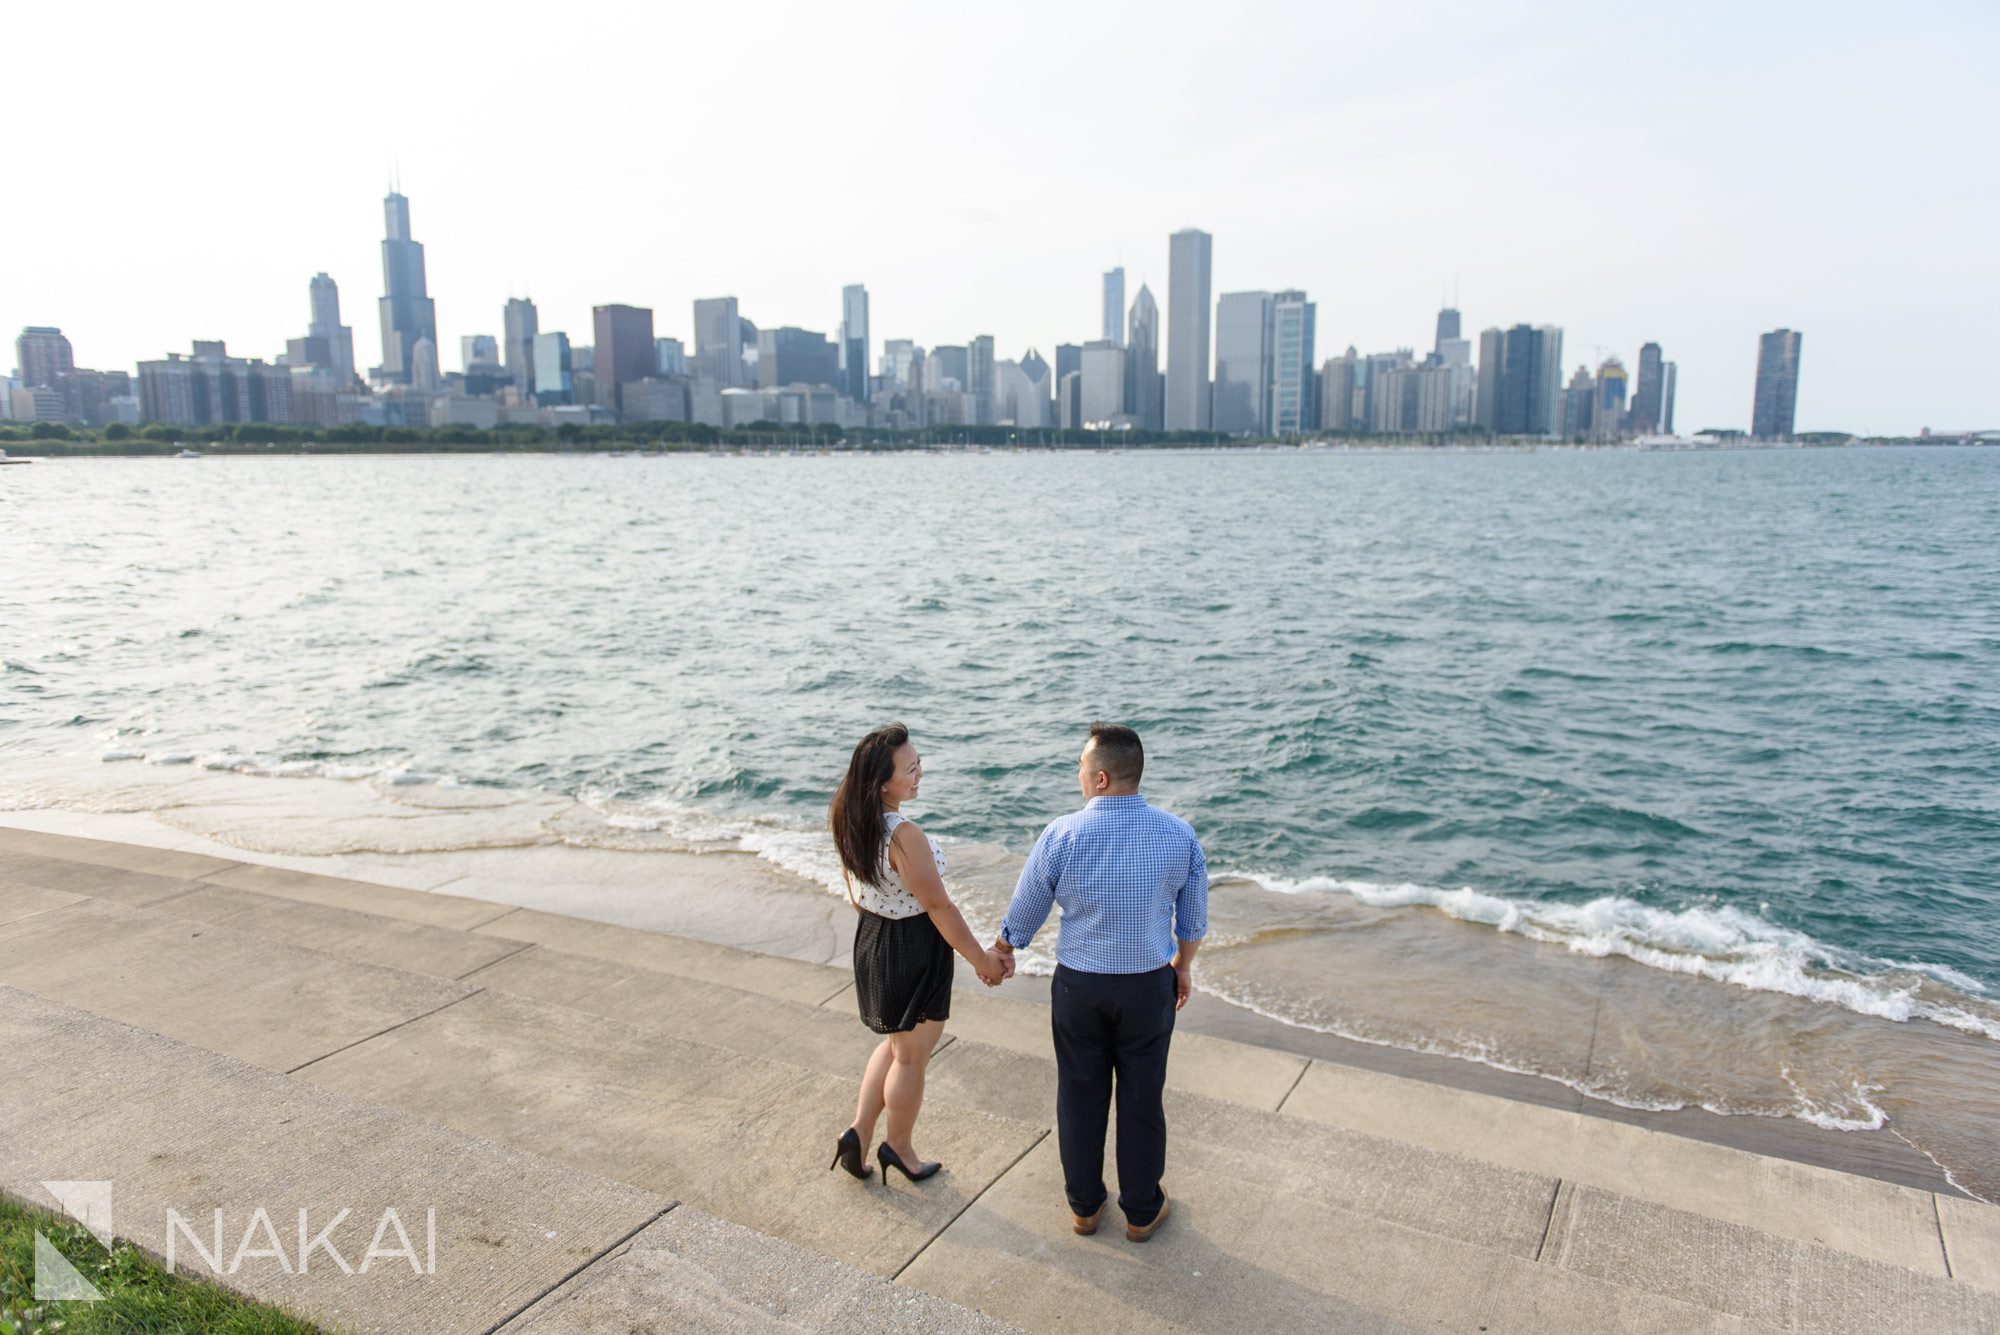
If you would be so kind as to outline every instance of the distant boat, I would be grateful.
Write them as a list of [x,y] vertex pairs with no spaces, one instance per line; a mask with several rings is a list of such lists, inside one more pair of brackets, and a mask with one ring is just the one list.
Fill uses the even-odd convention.
[[35,462],[30,459],[9,457],[5,449],[0,449],[0,466],[18,464],[23,465]]
[[201,453],[190,449],[183,449],[171,457],[179,459],[200,458],[206,457]]

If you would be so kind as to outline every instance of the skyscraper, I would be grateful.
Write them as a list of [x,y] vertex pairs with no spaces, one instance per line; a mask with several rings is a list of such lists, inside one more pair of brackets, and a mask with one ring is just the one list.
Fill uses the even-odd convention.
[[1601,364],[1596,375],[1592,412],[1591,435],[1593,441],[1600,443],[1615,441],[1625,432],[1626,422],[1628,376],[1623,364],[1615,357],[1609,357]]
[[1035,349],[1030,348],[1020,361],[1004,363],[1005,373],[1001,378],[1006,394],[999,416],[1023,429],[1040,429],[1055,425],[1052,394],[1053,386],[1051,368]]
[[1365,365],[1356,348],[1351,345],[1342,357],[1328,359],[1320,375],[1320,428],[1328,432],[1348,433],[1365,427],[1365,420],[1358,416],[1355,404],[1361,388]]
[[1081,348],[1079,387],[1079,424],[1097,425],[1125,415],[1128,376],[1126,370],[1127,352],[1118,343],[1105,339],[1086,344]]
[[354,378],[355,368],[351,327],[341,324],[337,286],[327,273],[321,272],[314,276],[309,285],[311,316],[307,337],[325,340],[329,356],[328,364],[334,372],[338,383],[344,387]]
[[949,380],[957,384],[961,392],[968,390],[968,348],[961,345],[942,345],[931,350],[926,373],[925,387],[929,390],[941,389],[945,380]]
[[788,326],[758,331],[757,388],[778,389],[796,385],[839,387],[843,373],[838,346],[821,333]]
[[963,389],[971,401],[973,425],[988,425],[996,423],[994,338],[989,335],[981,335],[970,340],[967,346],[966,372]]
[[594,308],[594,370],[599,388],[598,399],[604,405],[623,415],[623,388],[625,384],[653,376],[656,368],[652,309],[613,304]]
[[1271,407],[1267,415],[1268,430],[1280,435],[1300,434],[1318,429],[1318,418],[1314,353],[1316,309],[1301,290],[1278,292],[1273,303],[1273,359]]
[[1136,419],[1143,430],[1160,431],[1164,429],[1164,384],[1159,365],[1159,312],[1148,287],[1143,282],[1130,310],[1126,366],[1128,381],[1125,410]]
[[385,293],[379,301],[383,359],[375,378],[389,383],[411,383],[414,369],[413,350],[417,340],[427,338],[435,348],[437,334],[434,301],[428,296],[423,246],[412,238],[408,199],[394,190],[385,197],[386,234],[382,248]]
[[1802,333],[1782,328],[1761,335],[1755,385],[1751,436],[1763,440],[1788,440],[1793,436]]
[[1173,234],[1170,240],[1170,261],[1165,426],[1170,431],[1207,431],[1212,422],[1209,379],[1212,237],[1192,227]]
[[[1490,429],[1502,435],[1556,436],[1563,429],[1562,384],[1560,373],[1562,331],[1557,327],[1520,324],[1503,331],[1490,330],[1483,333],[1479,396],[1482,415],[1488,410],[1487,395],[1492,392]],[[1490,388],[1488,382],[1490,357],[1496,365]]]
[[1217,302],[1215,322],[1215,352],[1211,423],[1213,430],[1236,435],[1261,435],[1269,432],[1268,410],[1272,380],[1273,300],[1270,292],[1255,291],[1223,294]]
[[1102,282],[1102,340],[1124,346],[1125,330],[1125,276],[1123,268],[1119,266],[1105,273]]
[[1595,383],[1587,365],[1578,365],[1563,395],[1563,422],[1561,435],[1565,440],[1574,441],[1589,438],[1591,428]]
[[1460,313],[1456,308],[1446,307],[1439,310],[1436,323],[1436,339],[1433,350],[1441,353],[1445,342],[1459,339],[1461,335]]
[[534,391],[536,403],[541,406],[567,405],[573,401],[572,351],[567,335],[561,332],[539,333],[534,340]]
[[525,399],[533,394],[536,385],[534,347],[538,332],[538,311],[531,299],[513,297],[505,305],[503,319],[503,352],[504,364],[518,395]]
[[1669,435],[1674,434],[1674,408],[1677,383],[1677,363],[1668,360],[1664,365],[1661,425],[1661,431]]
[[694,301],[695,353],[695,373],[724,388],[741,387],[745,380],[743,367],[744,335],[736,297],[713,298]]
[[1629,433],[1637,435],[1652,435],[1660,429],[1663,392],[1664,365],[1659,344],[1649,341],[1640,348],[1637,373],[1626,415],[1626,425]]
[[848,397],[858,403],[869,402],[869,348],[870,344],[868,295],[864,286],[857,284],[843,288],[840,339],[840,362],[843,378],[842,388]]
[[1056,357],[1053,370],[1055,382],[1059,388],[1064,377],[1071,373],[1080,373],[1082,364],[1080,344],[1058,344],[1056,348]]
[[1496,327],[1483,330],[1480,336],[1474,423],[1480,429],[1489,433],[1497,432],[1499,420],[1499,395],[1504,345],[1504,332]]
[[65,377],[74,372],[73,350],[69,341],[57,327],[31,327],[24,328],[17,340],[17,366],[23,388],[55,386],[59,377]]
[[461,368],[469,373],[476,368],[494,368],[500,365],[500,343],[494,336],[481,334],[461,335]]

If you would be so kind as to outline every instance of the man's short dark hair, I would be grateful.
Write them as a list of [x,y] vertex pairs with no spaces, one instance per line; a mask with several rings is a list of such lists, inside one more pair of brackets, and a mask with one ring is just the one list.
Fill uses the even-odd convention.
[[1090,739],[1095,767],[1107,774],[1115,784],[1136,786],[1140,782],[1144,765],[1144,750],[1139,736],[1133,729],[1120,725],[1097,722],[1091,726]]

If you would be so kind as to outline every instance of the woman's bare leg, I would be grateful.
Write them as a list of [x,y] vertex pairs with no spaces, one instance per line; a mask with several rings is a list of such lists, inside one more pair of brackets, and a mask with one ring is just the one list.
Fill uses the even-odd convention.
[[862,1154],[865,1159],[873,1142],[876,1127],[885,1106],[885,1083],[892,1061],[892,1048],[889,1038],[885,1037],[872,1052],[862,1075],[853,1127],[861,1141]]
[[941,1036],[942,1021],[924,1021],[909,1032],[889,1035],[892,1059],[886,1075],[884,1090],[888,1122],[884,1143],[914,1169],[918,1161],[911,1142],[914,1126],[921,1108],[927,1063]]

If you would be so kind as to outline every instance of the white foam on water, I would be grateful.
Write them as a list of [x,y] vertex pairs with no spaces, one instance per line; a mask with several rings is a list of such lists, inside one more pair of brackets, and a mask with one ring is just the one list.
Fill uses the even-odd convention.
[[[1431,908],[1457,919],[1565,947],[1573,953],[1596,957],[1617,955],[1662,971],[1690,975],[1752,990],[1776,992],[1899,1023],[1920,1019],[2000,1042],[2000,1017],[1983,1015],[1925,985],[1928,979],[1956,990],[1960,973],[1940,966],[1901,965],[1855,954],[1731,906],[1693,906],[1677,910],[1656,908],[1614,895],[1576,904],[1516,900],[1467,887],[1451,890],[1408,883],[1390,885],[1328,877],[1293,879],[1249,873],[1229,873],[1273,892],[1296,895],[1340,894],[1377,908]],[[1966,992],[1984,992],[1972,979]]]
[[193,753],[183,752],[156,752],[145,755],[146,763],[157,766],[176,766],[193,764],[197,758]]
[[99,755],[100,762],[109,763],[139,760],[144,759],[144,753],[132,750],[114,748],[106,750]]

